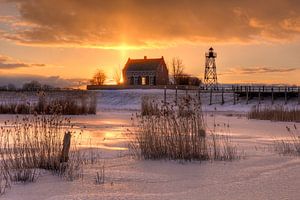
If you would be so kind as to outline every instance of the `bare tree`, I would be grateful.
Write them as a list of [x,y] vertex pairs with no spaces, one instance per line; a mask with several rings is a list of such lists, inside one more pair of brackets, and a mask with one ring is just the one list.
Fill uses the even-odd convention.
[[184,67],[183,62],[180,58],[176,57],[175,56],[172,60],[171,65],[172,69],[170,70],[172,70],[172,74],[174,82],[174,84],[178,84],[179,79],[184,73]]
[[91,84],[96,85],[103,85],[107,77],[103,70],[99,69],[98,69],[94,75],[91,81]]
[[117,84],[118,85],[122,84],[121,83],[121,70],[120,66],[117,68],[115,68],[114,74],[113,78],[114,80]]

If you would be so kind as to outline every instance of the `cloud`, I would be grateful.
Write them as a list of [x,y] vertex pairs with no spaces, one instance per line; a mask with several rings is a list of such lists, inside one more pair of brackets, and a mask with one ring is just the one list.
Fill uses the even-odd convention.
[[231,74],[244,75],[260,74],[271,73],[286,73],[295,71],[299,70],[299,68],[291,67],[267,67],[261,66],[263,67],[237,67],[230,70],[219,75],[233,75]]
[[31,63],[22,62],[7,56],[1,55],[0,56],[0,70],[3,69],[11,69],[22,68],[27,67],[25,68],[34,67],[43,67],[47,65],[43,64]]
[[14,75],[0,74],[0,86],[6,85],[9,84],[13,84],[17,87],[21,87],[24,83],[29,82],[33,80],[40,82],[40,83],[50,85],[56,87],[76,87],[84,85],[87,81],[88,80],[82,79],[68,79],[62,78],[58,76],[44,76],[34,75],[18,74]]
[[0,23],[9,24],[14,23],[16,20],[17,19],[13,16],[6,15],[2,15],[1,17],[0,15]]
[[[75,46],[102,48],[130,47],[145,47],[162,46],[185,42],[193,43],[230,42],[248,43],[259,42],[287,42],[298,38],[300,31],[300,2],[293,0],[270,0],[255,2],[251,0],[230,0],[226,1],[212,0],[208,1],[190,0],[185,1],[179,0],[113,0],[109,1],[89,0],[33,0],[29,1],[17,0],[5,0],[9,2],[18,4],[20,18],[18,22],[14,21],[12,29],[2,34],[2,38],[12,40],[22,44],[34,45]],[[7,17],[7,21],[12,20]]]

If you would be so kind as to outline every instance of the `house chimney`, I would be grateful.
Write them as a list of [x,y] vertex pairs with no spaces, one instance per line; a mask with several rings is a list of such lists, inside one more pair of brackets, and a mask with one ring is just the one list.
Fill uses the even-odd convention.
[[144,56],[144,59],[147,59],[147,56]]

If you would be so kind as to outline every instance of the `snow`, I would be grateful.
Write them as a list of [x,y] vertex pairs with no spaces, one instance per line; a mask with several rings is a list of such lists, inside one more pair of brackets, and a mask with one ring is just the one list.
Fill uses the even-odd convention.
[[[98,111],[113,111],[120,110],[135,111],[140,109],[141,103],[141,99],[146,96],[161,102],[164,100],[164,90],[152,89],[146,90],[138,89],[136,90],[102,90],[97,92],[98,106]],[[224,93],[224,105],[221,105],[221,94],[213,94],[212,99],[212,105],[209,105],[210,99],[210,93],[201,93],[201,101],[203,105],[203,111],[223,111],[236,112],[247,112],[254,106],[258,105],[257,99],[249,100],[248,105],[245,100],[246,99],[242,99],[236,103],[236,105],[233,104],[233,93]],[[280,98],[276,99],[273,106],[283,105],[291,108],[300,107],[296,99],[289,100],[288,105],[284,105],[285,104],[284,99]],[[175,90],[167,90],[167,102],[175,102]],[[261,101],[261,106],[270,106],[272,100],[267,98]],[[186,96],[186,91],[178,90],[178,98]],[[187,94],[195,97],[197,95],[197,91],[190,90]]]
[[[133,113],[137,112],[140,108],[141,97],[146,95],[160,100],[163,100],[163,90],[123,90],[121,91],[104,91],[98,92],[98,115],[73,116],[72,120],[78,128],[86,126],[83,136],[84,143],[101,149],[102,160],[100,164],[88,165],[84,167],[84,178],[70,182],[64,180],[47,172],[43,172],[41,176],[36,183],[25,184],[16,184],[0,198],[6,200],[38,200],[42,199],[49,200],[71,200],[118,199],[122,200],[133,199],[143,199],[147,200],[158,199],[194,199],[242,199],[299,199],[300,192],[300,158],[291,156],[280,156],[269,148],[275,138],[287,137],[286,126],[293,126],[294,123],[248,120],[244,113],[257,103],[251,101],[247,106],[244,101],[235,106],[229,101],[222,106],[218,104],[210,106],[204,93],[202,98],[205,110],[208,111],[205,117],[209,129],[214,129],[214,122],[219,124],[216,131],[220,131],[222,124],[229,124],[233,142],[238,145],[239,150],[245,152],[245,156],[240,160],[229,162],[216,161],[212,162],[203,162],[181,163],[173,161],[151,161],[137,160],[128,156],[126,146],[127,140],[123,133],[130,127],[131,123],[130,119]],[[96,185],[93,181],[103,162],[105,166],[105,185]],[[11,117],[11,115],[0,115],[0,122]],[[180,95],[186,95],[181,90]],[[169,96],[168,100],[174,98]]]

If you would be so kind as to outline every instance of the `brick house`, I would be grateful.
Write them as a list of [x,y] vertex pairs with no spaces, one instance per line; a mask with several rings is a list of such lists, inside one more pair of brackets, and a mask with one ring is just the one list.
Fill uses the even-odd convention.
[[159,58],[154,58],[148,59],[145,55],[144,59],[131,59],[129,58],[123,70],[123,75],[124,85],[166,85],[169,83],[169,79],[168,70],[165,62],[163,57]]

